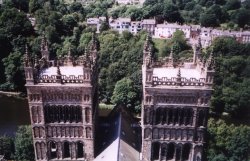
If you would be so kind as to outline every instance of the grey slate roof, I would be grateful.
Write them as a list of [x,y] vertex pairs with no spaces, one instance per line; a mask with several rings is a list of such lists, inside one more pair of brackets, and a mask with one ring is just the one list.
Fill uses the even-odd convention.
[[105,135],[107,136],[103,143],[107,145],[103,150],[94,160],[95,161],[139,161],[139,157],[140,141],[138,133],[141,130],[132,126],[132,125],[136,124],[136,122],[132,115],[123,107],[119,106],[121,107],[117,107],[112,111],[108,117],[110,118],[110,126],[107,133]]

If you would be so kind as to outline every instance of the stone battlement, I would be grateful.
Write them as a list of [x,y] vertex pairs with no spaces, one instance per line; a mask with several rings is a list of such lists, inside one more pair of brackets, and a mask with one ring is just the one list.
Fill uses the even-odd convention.
[[181,86],[204,86],[205,84],[205,78],[195,79],[197,78],[191,78],[189,79],[181,77],[179,82],[177,77],[173,77],[168,79],[167,77],[159,78],[155,76],[154,75],[152,82],[152,86],[158,86],[162,85],[169,86],[175,86],[179,84]]

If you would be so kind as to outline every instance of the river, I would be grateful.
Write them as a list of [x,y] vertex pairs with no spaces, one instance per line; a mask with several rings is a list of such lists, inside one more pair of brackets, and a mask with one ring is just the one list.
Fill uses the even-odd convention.
[[14,136],[18,126],[21,125],[29,125],[30,123],[30,119],[28,107],[28,103],[27,99],[14,97],[10,96],[2,95],[0,93],[0,135],[3,135]]
[[[27,99],[9,96],[3,95],[5,94],[0,94],[0,136],[2,135],[15,136],[16,131],[18,126],[21,125],[29,125],[30,123],[30,118],[29,114],[28,101]],[[105,109],[101,108],[100,110],[99,108],[99,115],[102,116],[107,116],[112,109]]]

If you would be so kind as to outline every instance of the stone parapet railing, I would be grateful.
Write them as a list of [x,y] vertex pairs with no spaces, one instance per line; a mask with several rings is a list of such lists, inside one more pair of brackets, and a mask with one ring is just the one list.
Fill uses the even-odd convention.
[[183,77],[180,79],[180,82],[178,82],[176,77],[168,78],[167,77],[159,78],[155,76],[154,76],[152,80],[152,85],[155,86],[160,85],[171,86],[175,86],[179,84],[181,86],[204,86],[205,84],[205,78],[195,79],[197,78],[192,78],[188,79]]
[[[77,75],[79,76],[69,75],[71,76],[62,75],[61,78],[61,82],[64,83],[81,83],[90,82],[90,77],[86,75]],[[37,79],[37,83],[57,83],[58,77],[57,75],[53,75],[49,76],[47,75],[43,75],[41,76]]]

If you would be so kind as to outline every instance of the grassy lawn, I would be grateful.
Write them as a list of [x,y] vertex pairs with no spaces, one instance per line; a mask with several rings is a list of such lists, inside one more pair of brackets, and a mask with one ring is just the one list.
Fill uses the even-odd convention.
[[99,105],[99,109],[108,109],[112,110],[113,109],[115,105],[109,104],[108,105],[106,104],[100,103]]

